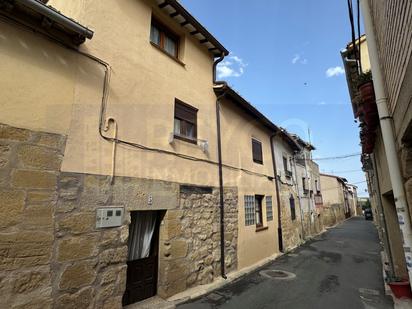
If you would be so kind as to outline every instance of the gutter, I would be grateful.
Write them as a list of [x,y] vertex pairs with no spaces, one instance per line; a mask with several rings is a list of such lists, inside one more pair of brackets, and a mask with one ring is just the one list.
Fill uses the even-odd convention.
[[283,244],[282,226],[281,219],[281,208],[280,193],[278,180],[276,163],[274,149],[274,145],[273,140],[277,135],[279,132],[278,130],[277,132],[271,135],[270,138],[270,142],[272,159],[272,163],[273,167],[275,184],[276,192],[277,205],[278,205],[277,209],[278,217],[278,239],[279,251],[282,252],[284,251]]
[[[220,101],[226,94],[226,87],[222,94],[219,95],[216,100],[216,113],[217,135],[218,157],[218,166],[219,188],[219,197],[220,219],[220,251],[221,255],[220,260],[221,272],[221,276],[223,279],[227,279],[225,268],[225,240],[224,233],[225,229],[224,220],[224,198],[223,175],[222,157],[221,134],[220,111]],[[225,83],[216,81],[216,69],[218,64],[224,59],[225,55],[223,52],[222,55],[214,62],[213,67],[213,85],[220,85],[223,87]]]
[[93,31],[81,25],[69,18],[60,13],[49,6],[46,5],[41,2],[34,0],[14,0],[18,3],[33,10],[34,11],[49,18],[51,20],[59,24],[80,34],[89,39],[93,38]]

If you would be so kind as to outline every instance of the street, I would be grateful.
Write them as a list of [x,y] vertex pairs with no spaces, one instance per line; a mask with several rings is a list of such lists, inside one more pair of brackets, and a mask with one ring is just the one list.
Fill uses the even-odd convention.
[[[195,301],[177,306],[181,309],[224,308],[251,308],[255,309],[274,308],[393,308],[392,298],[384,295],[380,253],[381,249],[376,229],[371,221],[366,221],[361,217],[356,217],[349,220],[308,242],[294,251],[281,257],[270,264],[241,278],[234,282]],[[271,278],[271,274],[285,275],[269,270],[282,270],[295,274],[295,278],[283,278],[277,279]]]

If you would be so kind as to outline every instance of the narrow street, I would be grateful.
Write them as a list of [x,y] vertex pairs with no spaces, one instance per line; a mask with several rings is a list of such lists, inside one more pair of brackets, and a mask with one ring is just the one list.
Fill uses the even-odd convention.
[[[376,230],[371,221],[365,221],[361,216],[349,220],[319,236],[292,252],[283,256],[272,263],[222,288],[191,303],[183,304],[177,307],[181,309],[224,308],[249,308],[258,309],[263,308],[352,308],[393,308],[392,299],[384,295],[381,263],[379,253],[381,249]],[[297,277],[290,279],[276,279],[270,278],[271,270],[283,270],[293,273]]]

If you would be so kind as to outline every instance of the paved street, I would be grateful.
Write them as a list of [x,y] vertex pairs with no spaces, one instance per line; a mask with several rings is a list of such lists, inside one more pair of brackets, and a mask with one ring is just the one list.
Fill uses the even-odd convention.
[[[380,259],[380,247],[376,230],[372,223],[361,218],[352,218],[304,245],[293,252],[283,256],[272,263],[230,284],[193,302],[180,305],[178,309],[227,308],[251,308],[255,309],[272,308],[331,308],[335,309],[342,308],[392,308],[393,304],[391,298],[384,295],[381,264]],[[270,277],[270,270],[282,270],[290,272],[297,276],[292,279],[274,279]]]

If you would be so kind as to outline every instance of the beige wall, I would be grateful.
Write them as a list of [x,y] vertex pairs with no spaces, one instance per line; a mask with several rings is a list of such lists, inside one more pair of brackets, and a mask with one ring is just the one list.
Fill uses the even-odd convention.
[[[0,123],[4,123],[18,127],[63,134],[67,134],[70,126],[75,85],[74,80],[80,68],[77,64],[76,55],[70,51],[21,27],[0,21],[0,51],[2,58],[0,65],[0,86],[1,90],[0,103],[1,108]],[[81,77],[82,81],[94,78],[86,74]]]
[[[243,172],[224,169],[224,186],[238,186],[239,201],[238,224],[239,224],[238,239],[238,268],[241,269],[257,262],[278,252],[277,223],[277,214],[276,191],[274,181],[269,180],[266,176],[273,176],[273,169],[270,145],[270,132],[258,123],[241,109],[234,106],[234,102],[223,100],[221,106],[222,153],[223,163],[228,165],[237,166],[261,174],[260,176],[250,174]],[[263,218],[263,226],[268,227],[268,229],[260,231],[256,231],[256,225],[245,226],[245,218],[244,195],[257,195],[272,196],[273,221],[266,221],[266,202],[265,197],[262,204]],[[253,162],[252,151],[252,137],[257,139],[262,142],[263,161],[263,165],[259,164]]]
[[322,175],[320,175],[320,179],[322,188],[322,193],[324,205],[341,204],[343,205],[344,202],[343,197],[342,186],[340,182],[334,177]]

